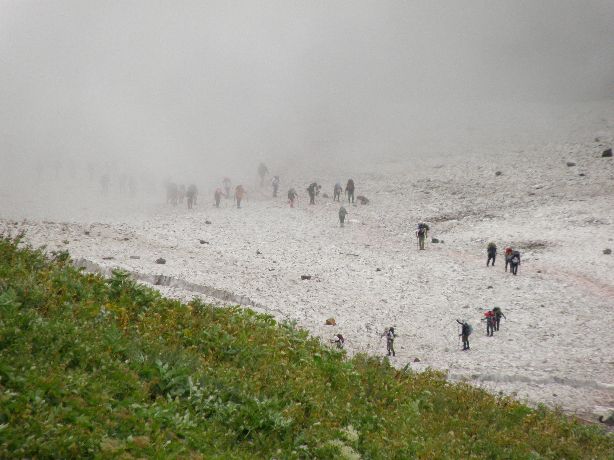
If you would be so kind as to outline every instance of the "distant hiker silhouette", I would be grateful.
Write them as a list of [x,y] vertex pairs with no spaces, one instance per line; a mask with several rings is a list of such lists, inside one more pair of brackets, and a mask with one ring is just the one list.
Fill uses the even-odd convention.
[[225,176],[222,182],[225,192],[226,199],[230,197],[231,183],[231,182],[230,178],[226,177]]
[[499,332],[501,317],[506,318],[505,316],[499,307],[496,307],[492,310],[494,314],[494,330]]
[[354,193],[355,187],[353,179],[350,178],[347,183],[346,186],[345,191],[348,198],[348,203],[354,204]]
[[494,267],[496,257],[497,249],[496,244],[492,242],[488,244],[487,249],[487,268],[492,260],[492,266]]
[[469,336],[470,336],[472,332],[472,328],[470,324],[466,321],[462,321],[458,319],[456,320],[461,326],[461,332],[458,336],[462,338],[463,348],[463,350],[468,350],[470,349],[469,342]]
[[340,197],[343,190],[343,188],[340,182],[337,182],[334,187],[334,196],[333,200],[336,201],[340,201]]
[[294,204],[297,199],[298,199],[298,195],[295,189],[294,188],[290,188],[288,191],[288,204],[289,202],[291,208],[294,208]]
[[495,315],[493,311],[489,310],[484,313],[484,318],[481,320],[486,322],[486,335],[489,336],[493,336],[494,334],[495,319]]
[[220,188],[216,188],[214,195],[215,204],[216,208],[219,208],[220,204],[220,201],[223,194],[222,190]]
[[319,191],[320,186],[315,182],[312,182],[307,189],[307,191],[309,195],[310,201],[309,205],[314,205],[315,203],[315,198],[317,194]]
[[504,257],[505,255],[505,271],[507,272],[509,264],[510,264],[512,256],[513,249],[511,247],[507,247],[506,249],[505,247]]
[[277,197],[280,180],[279,176],[274,176],[271,182],[273,189],[273,197]]
[[188,186],[186,194],[187,198],[187,203],[188,209],[192,209],[194,204],[196,204],[197,197],[198,193],[197,187],[193,184],[192,184]]
[[237,208],[241,208],[241,201],[246,197],[247,193],[243,186],[242,185],[238,185],[235,190],[235,199],[237,207]]
[[346,209],[342,206],[341,207],[339,210],[339,216],[340,226],[344,228],[344,224],[345,218],[348,213]]
[[512,251],[511,257],[510,260],[510,268],[511,272],[513,275],[517,275],[518,269],[519,264],[520,266],[520,252],[518,251]]
[[418,239],[418,245],[420,250],[424,250],[425,248],[425,242],[428,237],[429,226],[426,224],[422,222],[418,224],[418,229],[417,227],[416,235]]
[[392,355],[393,357],[397,354],[395,354],[394,345],[394,341],[397,336],[395,333],[394,327],[390,327],[386,329],[382,335],[382,337],[386,337],[387,351],[387,355],[390,356]]
[[345,339],[344,338],[341,334],[337,334],[334,339],[330,340],[330,342],[335,344],[337,348],[342,349],[344,348]]

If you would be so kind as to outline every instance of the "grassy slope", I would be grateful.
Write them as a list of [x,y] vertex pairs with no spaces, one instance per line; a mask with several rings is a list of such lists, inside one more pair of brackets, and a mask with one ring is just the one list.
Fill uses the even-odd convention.
[[384,360],[359,356],[349,360],[288,324],[278,324],[270,317],[239,308],[216,309],[195,301],[187,305],[161,297],[156,291],[134,283],[119,272],[111,279],[83,274],[71,266],[65,253],[48,259],[42,251],[18,247],[15,240],[0,238],[0,457],[66,457],[289,458],[463,458],[613,458],[614,442],[595,427],[585,426],[545,409],[532,410],[508,398],[498,398],[465,384],[448,384],[439,372],[417,374],[397,371]]

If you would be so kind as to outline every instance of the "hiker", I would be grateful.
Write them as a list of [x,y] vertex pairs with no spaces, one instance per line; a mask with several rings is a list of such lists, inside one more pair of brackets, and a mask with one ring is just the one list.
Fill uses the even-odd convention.
[[520,252],[515,250],[516,251],[512,251],[510,262],[510,270],[513,275],[517,275],[518,267],[520,264]]
[[386,329],[382,335],[381,337],[386,337],[387,348],[387,352],[388,356],[395,356],[394,343],[394,341],[397,336],[394,331],[394,327],[389,327],[391,328]]
[[491,336],[491,338],[494,334],[495,314],[492,310],[489,310],[484,313],[484,319],[483,317],[481,321],[486,321],[486,328],[487,336]]
[[504,254],[505,258],[505,270],[507,273],[508,266],[510,263],[512,255],[513,250],[511,247],[507,247],[505,250]]
[[230,178],[226,177],[224,177],[222,183],[225,191],[225,195],[227,199],[229,198],[230,194],[231,186],[231,182]]
[[194,184],[190,184],[187,189],[186,195],[187,197],[187,203],[188,209],[192,209],[193,205],[196,204],[197,196],[198,192],[197,188]]
[[310,205],[314,205],[315,203],[315,197],[319,190],[318,185],[316,182],[312,182],[307,189],[309,195],[310,201]]
[[497,248],[495,243],[494,242],[490,242],[487,247],[487,267],[488,267],[491,260],[492,260],[492,266],[494,267],[495,260],[496,258]]
[[428,236],[429,227],[427,224],[423,223],[419,223],[418,226],[416,233],[418,240],[419,249],[424,251],[425,247],[425,241]]
[[345,218],[347,214],[347,210],[342,206],[341,207],[339,210],[339,216],[340,226],[344,228],[344,224]]
[[348,203],[354,203],[354,190],[355,188],[353,179],[350,178],[347,183],[346,185],[345,192],[348,198]]
[[505,315],[501,311],[500,307],[496,307],[492,310],[494,314],[494,329],[495,331],[499,331],[501,318],[502,317],[506,319]]
[[294,188],[290,188],[288,191],[288,201],[290,205],[291,208],[294,208],[294,201],[298,199],[298,195],[295,189]]
[[462,337],[463,347],[463,351],[468,350],[470,349],[469,342],[469,336],[470,336],[472,332],[472,328],[470,324],[466,321],[461,321],[459,319],[455,320],[461,325],[461,334],[458,336]]
[[267,166],[262,162],[261,162],[258,168],[258,173],[260,177],[260,186],[262,187],[264,184],[264,180],[265,176],[269,173]]
[[274,176],[271,182],[272,183],[273,191],[273,197],[277,197],[278,190],[280,182],[280,180],[279,176]]
[[216,208],[219,208],[220,206],[220,201],[223,194],[222,190],[219,187],[215,189],[214,196],[215,204]]
[[333,200],[336,201],[340,201],[340,197],[342,190],[343,192],[343,187],[342,187],[340,182],[337,182],[334,187],[334,196]]
[[167,184],[167,204],[172,204],[170,205],[176,206],[177,205],[178,197],[178,188],[176,183],[171,182]]
[[336,344],[336,347],[340,349],[343,349],[345,340],[343,336],[341,334],[337,334],[334,339],[330,340],[330,342]]
[[246,191],[242,185],[238,185],[235,190],[235,199],[237,206],[238,210],[242,207],[240,205],[243,198],[247,196],[247,192]]

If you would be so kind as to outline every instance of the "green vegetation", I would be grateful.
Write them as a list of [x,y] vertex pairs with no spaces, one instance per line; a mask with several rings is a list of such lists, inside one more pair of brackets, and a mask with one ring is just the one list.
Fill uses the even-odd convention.
[[116,458],[431,458],[521,458],[613,458],[614,441],[596,427],[586,426],[544,408],[534,410],[507,398],[498,398],[465,384],[448,384],[441,373],[431,372],[418,374],[393,369],[387,361],[362,355],[349,359],[289,324],[278,324],[270,317],[239,308],[215,308],[196,301],[186,304],[164,298],[155,291],[131,281],[125,273],[117,272],[109,279],[83,273],[72,266],[67,253],[46,254],[25,246],[19,239],[0,238],[0,458],[68,458],[81,457]]

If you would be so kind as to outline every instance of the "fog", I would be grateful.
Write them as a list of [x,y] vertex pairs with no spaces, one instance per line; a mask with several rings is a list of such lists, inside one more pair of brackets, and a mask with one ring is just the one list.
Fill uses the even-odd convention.
[[335,167],[378,158],[408,157],[445,150],[458,143],[480,143],[521,136],[555,135],[570,107],[611,98],[614,93],[614,3],[610,0],[471,1],[467,2],[420,1],[256,2],[45,1],[1,0],[0,5],[0,149],[4,179],[20,182],[27,176],[96,180],[101,172],[133,174],[141,183],[150,182],[152,190],[164,180],[216,182],[222,177],[254,174],[259,161],[265,161],[270,169],[287,170],[293,166]]

